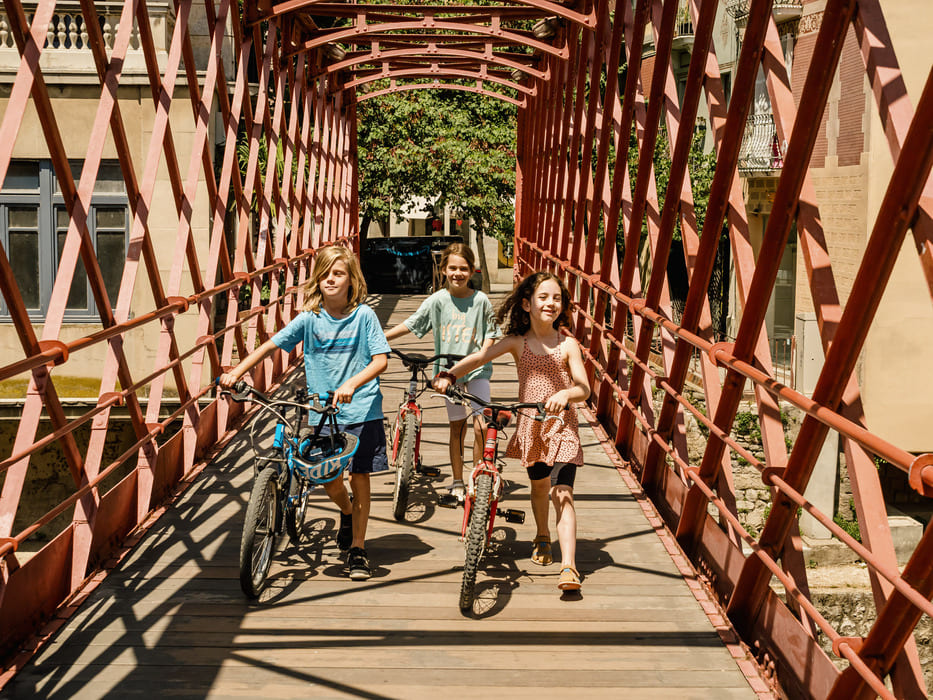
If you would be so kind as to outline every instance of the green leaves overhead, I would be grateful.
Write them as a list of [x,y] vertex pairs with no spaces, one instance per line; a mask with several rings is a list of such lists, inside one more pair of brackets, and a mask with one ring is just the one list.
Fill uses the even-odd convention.
[[446,203],[472,219],[476,227],[505,241],[511,237],[514,218],[515,162],[515,107],[503,101],[459,91],[433,88],[396,93],[363,102],[359,106],[358,155],[360,170],[360,203],[362,216],[376,220],[385,220],[393,215],[398,216],[402,205],[414,197],[437,198],[436,206],[441,209]]

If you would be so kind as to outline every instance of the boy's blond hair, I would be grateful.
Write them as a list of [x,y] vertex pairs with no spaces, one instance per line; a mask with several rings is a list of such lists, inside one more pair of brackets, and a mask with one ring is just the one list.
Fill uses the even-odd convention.
[[320,282],[327,274],[337,261],[342,261],[346,265],[349,275],[349,284],[347,305],[344,311],[349,312],[356,308],[367,296],[367,287],[363,277],[358,259],[352,251],[345,247],[338,245],[329,245],[317,250],[314,259],[314,265],[310,279],[306,286],[307,299],[302,310],[319,314],[322,302],[322,294],[320,290]]

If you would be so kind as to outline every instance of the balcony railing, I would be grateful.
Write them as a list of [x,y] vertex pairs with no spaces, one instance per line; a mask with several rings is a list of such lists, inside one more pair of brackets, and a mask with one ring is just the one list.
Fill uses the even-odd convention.
[[746,173],[778,170],[783,167],[783,152],[777,136],[773,116],[770,112],[750,115],[747,121],[738,163],[739,170]]
[[[772,11],[776,23],[780,23],[799,18],[802,14],[802,0],[775,0],[773,4]],[[744,25],[747,20],[749,10],[750,0],[726,0],[726,8],[733,18],[737,25]]]
[[[58,0],[56,10],[49,25],[39,65],[48,78],[69,76],[73,78],[83,73],[97,74],[89,44],[89,37],[80,3],[76,0]],[[153,35],[156,52],[163,52],[167,50],[174,23],[174,10],[168,2],[147,2],[150,31]],[[6,11],[0,8],[0,74],[15,75],[20,60]],[[97,2],[96,6],[98,14],[98,21],[108,55],[112,49],[118,32],[124,2]],[[124,74],[140,73],[145,75],[145,70],[138,27],[134,17]],[[31,23],[37,2],[24,2],[24,10]]]
[[695,34],[687,0],[680,0],[676,18],[673,42],[673,48],[688,48],[692,46]]

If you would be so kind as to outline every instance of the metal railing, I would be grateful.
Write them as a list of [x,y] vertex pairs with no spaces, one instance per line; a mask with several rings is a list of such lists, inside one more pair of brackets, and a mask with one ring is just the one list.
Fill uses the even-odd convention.
[[[785,21],[795,17],[799,17],[802,12],[802,0],[775,0],[772,5],[772,12],[777,22]],[[733,18],[736,23],[744,23],[748,17],[751,0],[726,0],[726,9]]]
[[770,112],[750,115],[746,122],[741,148],[739,154],[738,165],[740,172],[764,172],[782,169],[784,160],[783,151],[779,142],[773,116]]
[[[521,113],[520,196],[516,204],[516,273],[548,268],[565,279],[575,303],[573,333],[583,348],[592,383],[595,415],[744,641],[788,697],[850,698],[923,696],[925,683],[913,630],[921,616],[933,614],[933,529],[928,528],[903,570],[898,569],[875,459],[881,458],[907,473],[914,490],[933,496],[933,454],[914,455],[866,429],[855,369],[905,237],[912,234],[925,284],[933,302],[933,215],[927,197],[933,153],[933,78],[928,78],[915,110],[899,111],[905,88],[882,12],[876,7],[830,0],[822,14],[818,37],[800,70],[807,78],[798,93],[792,92],[774,15],[748,12],[748,3],[730,2],[728,8],[742,17],[742,39],[727,111],[715,53],[715,3],[700,3],[684,94],[679,97],[672,63],[673,37],[658,31],[650,87],[640,95],[643,4],[621,4],[620,24],[597,27],[596,45],[606,45],[624,32],[628,70],[621,100],[609,80],[606,95],[578,90],[591,67],[585,59],[530,101],[528,114]],[[857,46],[871,46],[866,85],[876,86],[874,107],[888,127],[894,171],[881,174],[887,184],[883,203],[867,224],[872,231],[844,309],[840,303],[810,168],[810,157],[847,33],[855,31]],[[781,368],[794,366],[769,340],[764,322],[787,244],[794,226],[804,244],[800,248],[826,359],[811,398],[793,389]],[[798,512],[806,511],[867,566],[875,609],[868,633],[856,638],[836,626],[810,594],[809,573],[800,548]],[[804,497],[829,430],[839,433],[858,514],[860,542]],[[740,317],[734,342],[714,342],[708,288],[723,230],[729,233]],[[709,108],[718,157],[703,220],[696,222],[690,164],[690,140],[702,98]],[[779,181],[760,249],[751,245],[740,169],[778,170]],[[772,498],[761,529],[747,529],[739,516],[733,470],[734,459],[758,471]],[[690,286],[682,313],[673,322],[667,273],[674,232],[680,233]],[[739,406],[747,406],[750,391],[760,429],[763,458],[755,455],[732,436]],[[655,177],[658,158],[632,156],[654,153],[661,124],[671,135],[663,189]],[[692,459],[681,428],[687,417],[709,434],[701,457]],[[749,116],[761,69],[765,73],[775,113]],[[780,415],[785,403],[805,415],[797,439],[788,447]],[[574,121],[573,129],[550,128],[588,108],[604,122]],[[573,49],[586,57],[589,45],[585,35]],[[608,52],[602,67],[613,75],[615,56]],[[789,134],[787,148],[778,147],[776,134]],[[702,396],[685,384],[699,378]],[[675,34],[676,17],[661,16]],[[614,146],[616,167],[605,171]]]
[[[0,18],[0,61],[10,58],[0,134],[0,184],[23,164],[12,159],[49,163],[62,204],[56,232],[30,246],[44,231],[24,229],[11,246],[6,219],[0,227],[0,290],[5,306],[0,382],[23,389],[15,435],[0,457],[0,654],[5,658],[55,614],[178,487],[180,481],[192,477],[237,425],[241,409],[216,400],[212,378],[291,319],[303,303],[305,283],[316,249],[331,242],[357,247],[355,106],[337,78],[313,72],[325,61],[316,50],[284,58],[276,17],[255,32],[230,2],[179,3],[176,10],[163,2],[33,2],[24,7],[14,0]],[[97,253],[90,204],[99,171],[117,161],[126,198],[125,260]],[[32,264],[50,267],[47,312],[35,324],[18,283]],[[73,279],[84,270],[96,321],[71,324],[65,316]],[[268,359],[252,378],[260,388],[273,386],[298,359],[293,355]],[[42,468],[66,476],[52,502],[29,497],[29,486],[44,478]],[[63,399],[77,381],[94,388],[96,400],[64,410]],[[129,421],[128,436],[116,455],[108,445],[118,422]],[[3,216],[17,201],[16,176],[4,194]],[[266,153],[280,153],[282,170],[264,157]],[[76,90],[59,90],[62,79]],[[126,76],[135,60],[135,77]]]

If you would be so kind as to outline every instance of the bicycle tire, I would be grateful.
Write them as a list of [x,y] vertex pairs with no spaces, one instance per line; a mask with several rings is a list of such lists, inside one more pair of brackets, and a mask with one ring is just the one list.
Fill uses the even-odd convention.
[[240,552],[240,581],[243,592],[250,598],[258,597],[265,585],[274,550],[279,511],[277,473],[273,467],[267,467],[256,477],[251,492],[242,530]]
[[489,528],[490,509],[492,500],[492,479],[491,475],[484,473],[475,478],[475,493],[470,514],[465,545],[465,559],[459,603],[461,611],[467,611],[472,609],[475,593],[475,584],[479,565],[485,550]]
[[304,524],[310,492],[310,486],[298,478],[293,474],[290,481],[289,496],[284,509],[284,518],[285,528],[290,540],[296,544],[300,543],[301,530]]
[[404,417],[400,431],[398,457],[396,463],[396,475],[393,496],[393,517],[400,522],[404,521],[408,503],[411,481],[414,469],[415,457],[415,446],[417,434],[417,419],[414,413],[408,412]]

